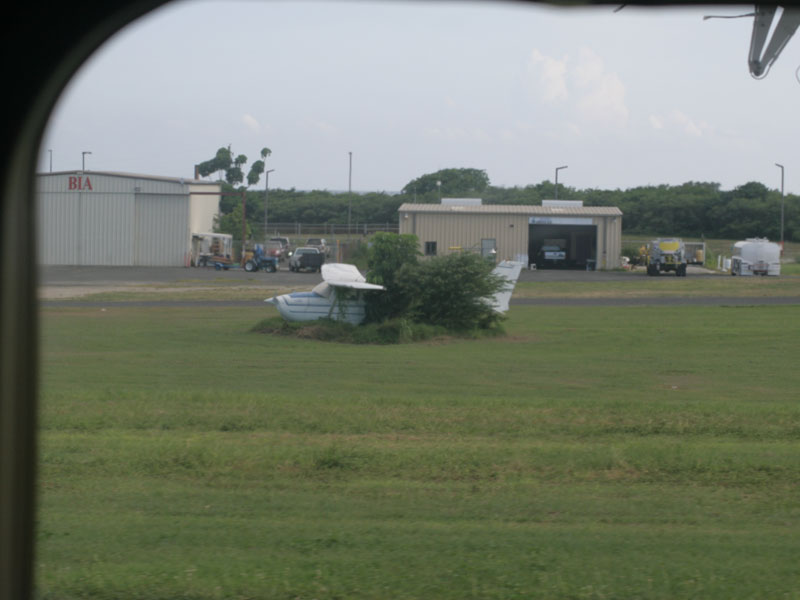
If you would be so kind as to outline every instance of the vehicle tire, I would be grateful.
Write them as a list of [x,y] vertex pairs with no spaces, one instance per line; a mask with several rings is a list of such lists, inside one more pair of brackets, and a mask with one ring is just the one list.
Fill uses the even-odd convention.
[[247,261],[245,264],[245,271],[250,272],[252,272],[256,270],[256,266],[254,262],[252,261]]
[[276,266],[273,264],[269,264],[265,267],[265,271],[272,273],[276,272]]

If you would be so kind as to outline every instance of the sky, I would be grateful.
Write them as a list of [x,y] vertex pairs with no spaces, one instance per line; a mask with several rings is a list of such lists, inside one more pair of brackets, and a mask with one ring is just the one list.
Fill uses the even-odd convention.
[[40,151],[40,171],[67,171],[85,169],[192,178],[197,163],[210,159],[224,145],[254,161],[265,146],[271,149],[269,188],[398,192],[414,178],[446,168],[485,169],[493,186],[513,187],[552,181],[559,166],[559,183],[578,189],[625,189],[647,185],[678,185],[690,181],[717,182],[725,191],[753,180],[780,190],[780,162],[785,168],[785,193],[800,194],[800,33],[794,35],[765,79],[752,79],[746,66],[753,18],[702,20],[705,15],[736,15],[750,12],[750,6],[673,8],[601,7],[569,8],[506,2],[279,1],[194,0],[168,4],[118,32],[82,66],[63,94],[50,120]]

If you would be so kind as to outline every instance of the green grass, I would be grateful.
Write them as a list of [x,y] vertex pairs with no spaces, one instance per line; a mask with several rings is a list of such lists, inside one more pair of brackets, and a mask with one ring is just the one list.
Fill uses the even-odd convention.
[[511,307],[503,338],[379,346],[336,344],[248,332],[273,308],[48,308],[43,311],[37,589],[45,599],[288,598],[800,598],[800,408],[796,400],[800,379],[795,367],[800,321],[796,307]]
[[[664,274],[658,277],[648,277],[642,269],[626,275],[627,280],[607,281],[563,282],[545,281],[521,282],[516,285],[513,298],[647,298],[670,297],[731,297],[746,298],[799,296],[800,292],[800,278],[791,276],[787,273],[780,277],[733,277],[721,274],[717,276],[697,278],[690,275],[681,279],[671,274]],[[784,270],[787,265],[781,265]]]

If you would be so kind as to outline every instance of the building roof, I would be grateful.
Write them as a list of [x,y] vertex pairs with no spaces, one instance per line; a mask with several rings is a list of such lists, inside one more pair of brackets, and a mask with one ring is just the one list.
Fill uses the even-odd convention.
[[41,173],[37,173],[38,176],[55,176],[71,174],[92,175],[96,175],[112,177],[128,178],[186,184],[197,185],[214,185],[219,186],[222,182],[215,182],[190,178],[166,176],[138,174],[128,173],[124,172],[79,170]]
[[469,206],[404,203],[399,207],[398,212],[438,214],[466,214],[554,216],[610,217],[622,216],[622,212],[618,207],[600,206],[563,207],[531,205],[491,205]]

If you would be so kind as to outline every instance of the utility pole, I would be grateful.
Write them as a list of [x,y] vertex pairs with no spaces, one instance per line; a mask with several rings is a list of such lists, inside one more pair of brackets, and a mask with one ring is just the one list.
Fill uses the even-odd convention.
[[784,246],[784,206],[785,202],[784,185],[784,166],[780,164],[776,163],[774,164],[781,169],[781,208],[780,231],[780,236],[781,254],[783,254]]
[[266,181],[265,186],[265,192],[264,215],[264,243],[266,247],[268,237],[268,201],[269,179],[269,173],[274,172],[275,169],[270,169],[265,172]]
[[351,234],[351,221],[352,199],[352,151],[349,152],[349,165],[348,188],[348,239]]
[[242,203],[242,237],[241,260],[241,266],[243,267],[245,263],[246,236],[246,190],[242,189],[241,193]]
[[567,169],[568,167],[566,164],[565,166],[561,166],[556,168],[555,171],[555,197],[554,199],[558,200],[558,174],[559,170]]

